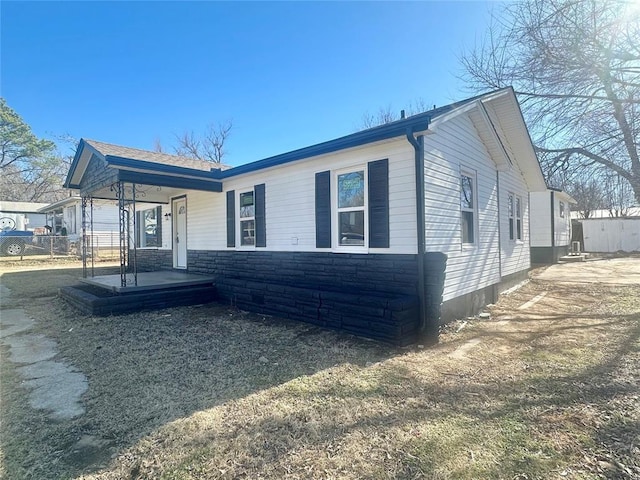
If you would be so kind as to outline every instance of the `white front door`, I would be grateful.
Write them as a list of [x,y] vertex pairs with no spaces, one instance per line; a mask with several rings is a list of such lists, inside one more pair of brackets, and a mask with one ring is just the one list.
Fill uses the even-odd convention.
[[185,269],[187,268],[187,209],[186,198],[181,198],[173,200],[172,212],[173,224],[173,264],[174,268]]

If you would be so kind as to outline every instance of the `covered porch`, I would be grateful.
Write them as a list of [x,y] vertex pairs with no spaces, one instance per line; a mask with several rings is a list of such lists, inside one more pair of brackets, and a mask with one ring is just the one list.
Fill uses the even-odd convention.
[[[83,139],[79,144],[64,187],[78,190],[81,198],[82,253],[83,267],[82,283],[87,293],[102,295],[94,289],[99,289],[114,295],[123,295],[132,300],[137,295],[149,295],[155,291],[167,296],[167,290],[183,290],[190,287],[199,290],[203,287],[212,288],[214,278],[186,272],[186,204],[184,197],[186,191],[223,192],[219,169],[213,163],[156,152],[151,152]],[[119,244],[119,273],[114,275],[96,275],[90,240],[93,236],[94,199],[109,200],[118,206]],[[163,245],[157,243],[163,229],[169,229],[170,245],[174,258],[174,270],[138,271],[137,251],[140,246],[158,247]],[[170,205],[161,216],[160,209],[150,210],[155,206]],[[142,210],[152,213],[148,218],[139,215]]]

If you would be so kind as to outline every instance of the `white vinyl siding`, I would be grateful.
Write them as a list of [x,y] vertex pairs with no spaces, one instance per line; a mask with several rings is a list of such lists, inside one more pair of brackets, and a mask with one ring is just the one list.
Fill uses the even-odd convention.
[[[499,177],[501,214],[500,218],[502,277],[530,268],[529,221],[529,198],[525,180],[515,164],[510,170],[498,173]],[[509,237],[508,195],[513,195],[513,240]],[[520,198],[521,210],[521,239],[517,239],[517,217],[516,206],[517,198]]]
[[[555,200],[554,203],[554,220],[555,246],[566,246],[570,245],[571,235],[571,224],[568,201],[560,200],[559,192],[553,192]],[[564,207],[564,212],[561,211],[561,203]]]
[[[265,207],[267,251],[331,251],[331,249],[317,249],[315,245],[315,173],[328,170],[332,172],[361,169],[369,162],[384,159],[389,159],[389,214],[390,248],[365,248],[364,253],[415,254],[417,249],[414,160],[414,149],[403,137],[398,139],[311,158],[223,180],[225,192],[233,189],[238,193],[254,185],[264,183],[268,192]],[[226,198],[224,193],[195,192],[189,191],[188,231],[189,249],[204,250],[226,250]],[[333,174],[331,180],[333,190],[337,178]],[[331,226],[334,233],[337,226],[335,221]],[[334,202],[332,212],[337,208]]]
[[551,207],[550,202],[550,191],[544,191],[542,192],[530,192],[530,204],[531,214],[530,218],[531,242],[531,247],[548,247],[553,246],[551,242],[552,238],[550,211]]
[[[461,115],[439,126],[436,134],[425,136],[425,193],[426,243],[427,251],[439,251],[448,254],[444,292],[444,302],[500,281],[500,258],[498,232],[498,200],[495,165],[467,115]],[[475,172],[475,178],[477,206],[476,233],[474,248],[463,248],[461,233],[460,182],[461,172]]]

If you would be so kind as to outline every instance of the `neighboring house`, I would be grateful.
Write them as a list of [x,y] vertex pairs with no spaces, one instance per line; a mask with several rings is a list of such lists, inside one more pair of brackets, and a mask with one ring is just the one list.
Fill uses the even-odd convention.
[[26,202],[0,201],[0,230],[17,230],[22,231],[27,230],[31,231],[45,226],[46,222],[45,214],[39,213],[40,208],[45,207],[47,203]]
[[526,278],[530,267],[529,192],[548,192],[513,90],[506,88],[350,135],[227,170],[211,169],[212,165],[159,153],[131,149],[89,140],[81,140],[65,185],[88,197],[119,199],[122,208],[133,200],[158,203],[154,221],[161,219],[161,245],[137,249],[138,266],[150,270],[162,268],[214,275],[220,299],[244,309],[289,317],[399,344],[407,344],[424,335],[435,336],[440,322],[477,312],[480,307],[495,300],[499,292]]
[[538,264],[556,263],[560,257],[567,255],[570,250],[572,235],[571,213],[570,209],[572,204],[576,204],[575,200],[565,192],[555,189],[550,189],[542,192],[532,192],[530,196],[531,212],[530,218],[531,238],[531,263]]
[[[113,200],[106,200],[93,197],[87,204],[85,211],[85,233],[90,239],[90,243],[97,252],[115,250],[119,249],[119,209]],[[82,237],[83,231],[82,198],[76,194],[60,201],[49,204],[39,209],[41,213],[46,215],[46,224],[51,234],[57,236],[64,235],[68,237],[71,242],[78,242]],[[139,212],[135,224],[131,219],[128,223],[127,232],[132,246],[136,244],[140,247],[152,246],[156,247],[160,246],[161,238],[161,231],[156,229],[156,225],[160,225],[157,221],[156,215],[160,212],[152,205],[141,203],[140,205],[145,209],[150,209],[144,214]],[[133,232],[134,227],[137,231]]]
[[[51,203],[39,210],[47,216],[47,223],[52,235],[60,235],[65,234],[74,240],[78,238],[82,235],[82,210],[81,208],[82,200],[80,196],[74,195],[57,202]],[[94,199],[92,207],[90,205],[86,211],[86,215],[87,231],[92,222],[94,234],[106,237],[114,233],[118,235],[119,230],[118,207],[110,200],[104,200]]]

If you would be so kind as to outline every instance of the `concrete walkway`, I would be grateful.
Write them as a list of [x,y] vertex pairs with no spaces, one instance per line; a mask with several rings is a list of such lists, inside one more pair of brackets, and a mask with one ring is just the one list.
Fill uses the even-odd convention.
[[9,347],[9,361],[19,365],[17,370],[23,379],[23,384],[29,392],[29,403],[32,408],[46,410],[51,419],[58,421],[70,419],[82,415],[85,411],[80,398],[89,386],[86,377],[65,361],[54,359],[58,354],[57,343],[44,335],[32,332],[36,324],[35,320],[28,317],[22,308],[5,308],[9,306],[17,306],[15,299],[11,298],[11,290],[0,284],[0,343]]

